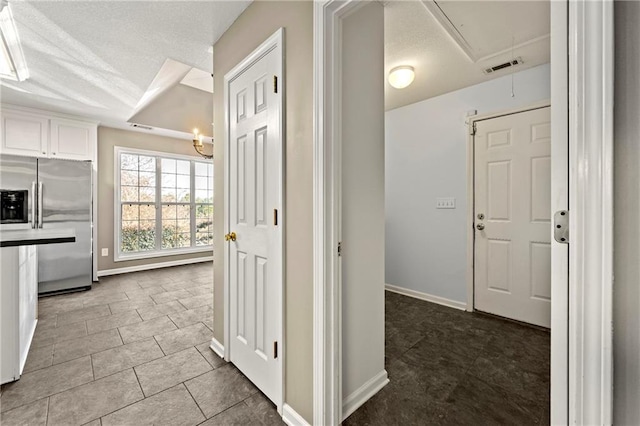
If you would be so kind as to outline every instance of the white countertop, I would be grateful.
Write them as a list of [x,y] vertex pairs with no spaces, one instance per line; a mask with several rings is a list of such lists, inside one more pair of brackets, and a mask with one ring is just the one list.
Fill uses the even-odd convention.
[[51,244],[75,242],[76,239],[75,230],[71,228],[64,228],[60,229],[31,229],[9,230],[0,230],[0,247],[11,247],[27,245]]

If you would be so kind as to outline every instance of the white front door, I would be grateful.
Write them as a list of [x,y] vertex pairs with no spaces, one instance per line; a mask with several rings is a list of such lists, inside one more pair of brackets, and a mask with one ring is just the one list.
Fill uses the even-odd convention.
[[228,347],[230,360],[268,397],[277,405],[281,405],[282,381],[282,293],[283,289],[282,218],[282,171],[281,96],[280,83],[276,79],[281,69],[281,44],[243,66],[235,75],[225,77],[227,87],[229,132],[228,149],[228,241],[229,335]]
[[551,313],[551,140],[550,108],[547,107],[476,122],[474,179],[475,203],[474,213],[475,237],[474,286],[475,309],[545,327],[550,327]]

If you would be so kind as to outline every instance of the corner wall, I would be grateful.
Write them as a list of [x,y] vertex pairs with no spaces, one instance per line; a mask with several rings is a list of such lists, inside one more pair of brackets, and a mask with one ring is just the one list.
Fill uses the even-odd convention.
[[214,115],[215,129],[214,192],[214,209],[216,216],[214,227],[214,261],[217,266],[214,271],[214,334],[216,339],[224,344],[224,249],[224,147],[226,139],[224,101],[224,75],[281,27],[285,27],[285,217],[285,281],[284,285],[285,303],[285,390],[284,401],[311,423],[313,415],[313,262],[312,254],[313,226],[312,222],[313,124],[313,3],[309,1],[258,1],[253,2],[240,16],[214,46]]
[[613,305],[614,419],[616,425],[640,425],[640,294],[640,225],[638,221],[640,210],[640,86],[638,79],[640,72],[640,45],[640,3],[631,1],[616,1],[614,6],[615,20],[615,89],[614,112],[614,268]]
[[[194,156],[195,152],[190,141],[177,139],[146,133],[118,129],[100,126],[98,131],[98,251],[93,255],[98,256],[98,272],[114,269],[208,257],[212,255],[211,251],[207,252],[167,256],[144,259],[114,262],[114,189],[116,180],[114,174],[114,146]],[[109,248],[109,256],[103,257],[101,253],[102,248]]]
[[[467,300],[466,266],[467,164],[467,128],[465,120],[468,111],[476,109],[479,115],[527,106],[550,98],[550,65],[546,64],[513,74],[515,97],[511,97],[511,76],[509,75],[410,105],[386,112],[385,151],[386,185],[386,283],[399,287],[463,303]],[[436,210],[435,204],[438,197],[455,197],[456,209]]]

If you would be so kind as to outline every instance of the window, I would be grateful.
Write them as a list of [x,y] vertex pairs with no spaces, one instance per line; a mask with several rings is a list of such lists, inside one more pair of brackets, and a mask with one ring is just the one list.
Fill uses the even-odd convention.
[[124,260],[210,250],[213,242],[213,166],[210,161],[192,159],[191,157],[124,149],[116,147],[116,174],[117,182],[116,199],[117,211],[116,224],[118,249],[115,260]]

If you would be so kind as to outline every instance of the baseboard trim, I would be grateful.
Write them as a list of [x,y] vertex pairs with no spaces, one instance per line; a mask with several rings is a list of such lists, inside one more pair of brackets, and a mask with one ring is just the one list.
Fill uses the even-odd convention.
[[218,356],[224,359],[225,355],[224,354],[224,347],[217,339],[213,338],[212,338],[211,342],[210,347]]
[[172,261],[154,263],[134,266],[111,269],[96,272],[98,277],[114,275],[126,273],[136,272],[163,268],[177,266],[199,263],[209,262],[213,261],[213,256],[205,256],[207,257],[202,257]]
[[282,418],[285,423],[290,426],[310,426],[310,424],[298,413],[289,405],[285,403],[283,406]]
[[344,399],[342,408],[343,416],[343,421],[383,388],[389,381],[387,371],[383,369],[383,370],[370,379],[358,389]]
[[435,303],[456,309],[463,310],[467,310],[467,304],[463,302],[460,302],[437,296],[417,291],[396,286],[389,284],[385,284],[385,289],[388,291],[411,297],[418,299]]

